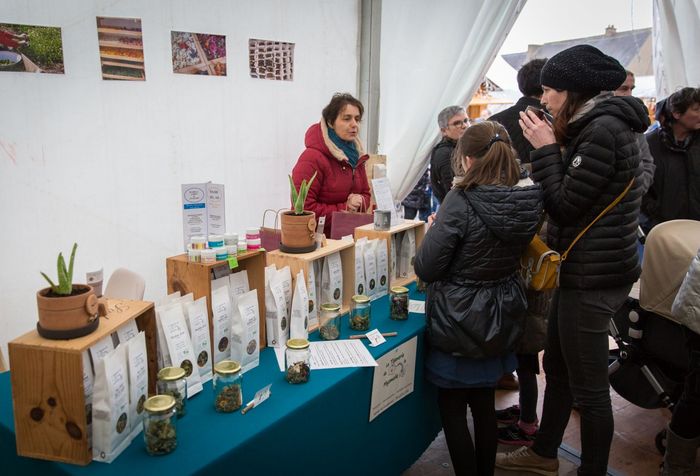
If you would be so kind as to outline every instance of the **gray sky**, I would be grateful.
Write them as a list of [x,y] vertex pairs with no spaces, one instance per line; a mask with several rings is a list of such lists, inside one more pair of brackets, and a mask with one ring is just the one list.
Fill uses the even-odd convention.
[[521,52],[526,51],[528,44],[539,44],[556,41],[598,35],[602,35],[608,25],[613,25],[620,31],[652,27],[652,0],[528,0],[492,65],[487,76],[503,88],[517,90],[516,71],[501,58],[502,54]]

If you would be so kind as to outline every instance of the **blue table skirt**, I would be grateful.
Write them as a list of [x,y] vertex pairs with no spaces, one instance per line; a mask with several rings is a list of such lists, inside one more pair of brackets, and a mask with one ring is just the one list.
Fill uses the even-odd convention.
[[[171,455],[152,457],[146,454],[141,434],[111,465],[94,462],[85,467],[20,457],[16,453],[9,372],[0,375],[0,454],[5,474],[82,474],[132,476],[137,474],[160,475],[200,474],[271,475],[280,474],[335,475],[398,475],[414,463],[434,439],[440,429],[435,387],[424,379],[424,314],[411,314],[406,322],[391,321],[388,317],[388,298],[384,297],[372,303],[372,326],[383,332],[398,331],[398,336],[387,338],[387,343],[369,350],[376,359],[414,336],[418,337],[414,391],[389,408],[372,422],[368,421],[374,368],[361,368],[312,371],[310,381],[303,385],[289,385],[279,370],[273,349],[265,349],[260,353],[260,366],[244,374],[244,402],[250,401],[257,390],[272,382],[271,396],[264,404],[246,414],[219,414],[214,411],[211,383],[205,384],[202,392],[188,401],[186,416],[178,421],[178,447]],[[358,332],[350,330],[344,315],[341,339]],[[425,300],[424,294],[416,294],[415,285],[411,287],[411,298]],[[318,332],[311,335],[312,341],[318,338]]]

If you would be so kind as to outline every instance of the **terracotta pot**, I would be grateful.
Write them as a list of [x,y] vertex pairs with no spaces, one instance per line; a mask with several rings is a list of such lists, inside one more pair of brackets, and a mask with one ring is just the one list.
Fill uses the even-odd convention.
[[316,221],[314,212],[304,211],[302,215],[295,215],[292,210],[281,213],[280,217],[281,221],[281,244],[280,249],[286,252],[295,253],[303,253],[315,250],[316,246],[315,237]]
[[84,336],[96,330],[99,323],[98,317],[99,303],[92,287],[88,285],[75,284],[72,289],[81,293],[68,296],[49,296],[51,288],[44,288],[36,293],[39,318],[37,329],[41,336],[50,339],[69,339]]

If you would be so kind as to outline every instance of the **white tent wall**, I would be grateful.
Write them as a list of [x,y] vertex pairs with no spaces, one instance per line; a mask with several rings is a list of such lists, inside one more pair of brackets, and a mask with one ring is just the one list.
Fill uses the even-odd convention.
[[485,2],[478,0],[444,0],[437,3],[418,0],[383,0],[382,15],[380,75],[379,137],[378,150],[387,156],[387,170],[395,198],[402,199],[411,191],[426,168],[430,150],[440,136],[436,116],[445,107],[456,104],[465,105],[480,83],[525,3],[525,0],[501,0]]
[[654,0],[653,7],[653,56],[656,81],[657,99],[664,98],[679,89],[686,86],[700,87],[700,61],[698,61],[698,45],[700,45],[700,0]]
[[[2,111],[0,118],[0,210],[3,223],[0,246],[4,251],[0,284],[3,294],[0,306],[0,344],[6,353],[6,342],[33,328],[37,319],[34,292],[45,285],[40,270],[54,277],[58,251],[69,253],[73,242],[78,242],[74,282],[84,282],[85,272],[104,267],[106,279],[113,270],[123,265],[146,278],[146,300],[157,300],[166,293],[165,257],[183,252],[180,184],[209,181],[225,184],[227,229],[235,233],[260,224],[263,209],[286,207],[290,198],[287,176],[302,149],[306,128],[320,119],[320,111],[335,90],[357,93],[359,1],[341,0],[202,0],[0,0],[0,22],[62,27],[65,75],[0,72]],[[146,82],[101,80],[95,16],[138,18],[142,20]],[[226,35],[228,77],[209,77],[172,73],[170,30]],[[270,81],[250,78],[248,62],[248,38],[295,42],[294,81]]]

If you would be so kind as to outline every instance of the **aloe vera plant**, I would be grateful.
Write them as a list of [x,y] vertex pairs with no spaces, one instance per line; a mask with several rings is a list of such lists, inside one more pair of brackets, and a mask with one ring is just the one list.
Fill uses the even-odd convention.
[[59,253],[57,263],[58,284],[56,284],[43,272],[40,273],[47,281],[50,285],[53,292],[59,295],[70,295],[72,292],[72,281],[74,260],[77,247],[77,243],[74,243],[69,262],[68,268],[66,268],[65,258],[64,260],[62,253]]
[[317,174],[316,171],[307,183],[306,179],[302,180],[298,192],[295,186],[291,175],[288,176],[290,184],[291,192],[291,201],[293,205],[294,215],[302,215],[304,211],[304,205],[309,189]]

